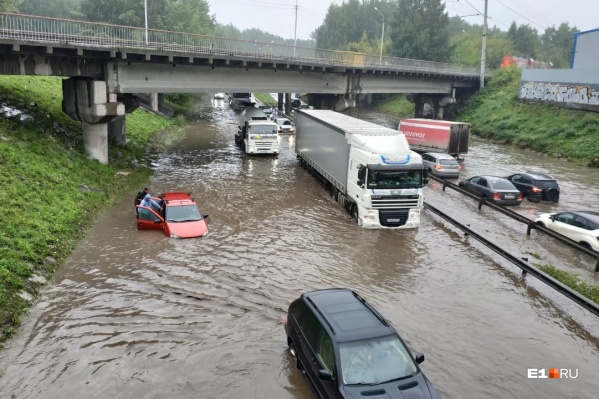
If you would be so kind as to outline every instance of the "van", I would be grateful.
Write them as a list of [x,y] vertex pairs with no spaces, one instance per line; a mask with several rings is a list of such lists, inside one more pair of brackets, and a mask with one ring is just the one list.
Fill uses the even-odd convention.
[[413,355],[399,335],[386,319],[358,294],[350,289],[333,288],[304,293],[290,305],[285,326],[289,351],[296,360],[296,366],[302,372],[316,396],[323,399],[359,398],[372,396],[388,398],[417,398],[440,399],[439,395],[432,384],[424,375],[417,364],[424,362],[424,354]]
[[422,154],[422,158],[423,164],[428,173],[443,178],[458,178],[461,167],[456,158],[449,154],[428,152]]

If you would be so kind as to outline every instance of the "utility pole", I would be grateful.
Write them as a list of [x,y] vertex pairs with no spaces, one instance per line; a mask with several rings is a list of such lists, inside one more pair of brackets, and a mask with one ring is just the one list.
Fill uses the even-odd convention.
[[382,15],[382,32],[381,39],[380,56],[379,63],[382,64],[382,56],[383,48],[384,32],[385,24],[384,20],[384,16],[382,12],[376,7],[373,8]]
[[487,23],[488,1],[489,0],[485,0],[484,11],[484,21],[483,28],[482,45],[481,58],[480,81],[480,87],[481,91],[484,87],[485,81],[485,75],[486,53],[486,49],[488,32]]
[[144,4],[145,22],[145,39],[146,45],[148,42],[148,13],[147,4],[147,0],[144,0]]
[[295,58],[296,54],[297,36],[297,25],[298,7],[297,0],[296,0],[295,11],[295,30],[294,47],[294,51],[293,55]]

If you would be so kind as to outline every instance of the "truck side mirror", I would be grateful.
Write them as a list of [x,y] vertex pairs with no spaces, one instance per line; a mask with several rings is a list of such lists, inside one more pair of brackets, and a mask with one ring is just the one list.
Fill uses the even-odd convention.
[[361,185],[365,179],[366,175],[366,167],[365,167],[362,165],[360,165],[360,167],[358,171],[358,177],[359,181],[362,181],[362,183],[358,183],[358,185]]
[[423,178],[423,185],[424,185],[428,184],[429,180],[425,178],[424,180]]
[[363,187],[364,182],[362,181],[364,180],[358,180],[357,183],[358,186]]
[[428,169],[424,169],[423,172],[423,177],[426,179],[428,176]]

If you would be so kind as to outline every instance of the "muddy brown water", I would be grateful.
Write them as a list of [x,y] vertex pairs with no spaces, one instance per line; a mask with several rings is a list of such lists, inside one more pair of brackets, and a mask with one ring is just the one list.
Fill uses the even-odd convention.
[[[234,146],[235,114],[224,105],[200,104],[182,139],[160,157],[151,185],[153,192],[180,190],[191,191],[209,216],[210,234],[200,239],[172,240],[157,232],[137,232],[130,200],[133,193],[100,217],[68,261],[59,270],[25,319],[22,327],[0,356],[0,398],[314,398],[287,351],[283,322],[288,304],[304,291],[334,286],[352,288],[372,302],[403,336],[413,351],[426,353],[422,369],[445,398],[596,398],[599,391],[599,319],[530,277],[522,278],[517,269],[426,210],[416,231],[369,231],[358,228],[318,183],[299,167],[294,152],[294,136],[281,136],[282,153],[277,157],[246,157]],[[550,170],[562,185],[562,201],[557,205],[525,203],[518,211],[528,215],[555,209],[599,208],[599,180],[598,173],[564,162],[474,139],[462,174],[505,173],[521,169]],[[516,253],[577,272],[585,279],[595,280],[591,261],[544,236],[525,237],[525,227],[490,210],[477,211],[476,202],[451,192],[443,193],[434,181],[426,189],[426,199]],[[527,379],[528,368],[578,368],[577,379]],[[380,115],[363,113],[362,117],[391,125],[396,122]]]

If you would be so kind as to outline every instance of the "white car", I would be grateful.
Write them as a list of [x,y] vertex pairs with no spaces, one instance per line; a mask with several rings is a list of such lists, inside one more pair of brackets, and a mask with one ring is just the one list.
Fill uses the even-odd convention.
[[569,238],[577,242],[581,245],[593,250],[599,252],[599,212],[587,211],[574,211],[572,212],[546,213],[541,215],[535,219],[535,223],[543,226]]
[[214,96],[215,99],[225,99],[225,93],[215,93]]
[[295,128],[290,120],[286,118],[280,117],[276,117],[272,120],[277,124],[278,129],[277,129],[279,133],[285,133],[290,134],[295,132]]

